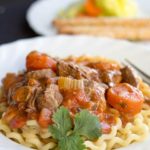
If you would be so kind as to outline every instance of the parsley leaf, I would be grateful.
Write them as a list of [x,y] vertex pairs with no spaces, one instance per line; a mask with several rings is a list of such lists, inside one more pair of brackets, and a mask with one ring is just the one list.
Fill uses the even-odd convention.
[[74,132],[77,134],[87,137],[87,138],[92,140],[98,138],[101,134],[101,128],[98,118],[94,115],[92,115],[89,111],[85,110],[82,110],[80,113],[76,114],[74,122],[75,125]]
[[58,148],[61,150],[84,150],[85,148],[84,143],[83,145],[83,141],[80,136],[76,135],[69,135],[71,136],[66,137],[59,142],[58,144]]
[[64,107],[59,107],[61,108],[57,110],[57,111],[53,116],[53,120],[55,124],[54,124],[51,126],[49,126],[49,129],[55,139],[60,139],[64,137],[65,135],[66,137],[67,132],[71,130],[72,126],[71,117],[70,119],[69,111]]
[[101,134],[101,127],[98,118],[94,115],[92,115],[89,111],[85,110],[83,110],[79,113],[75,115],[74,121],[72,124],[71,118],[69,114],[69,111],[64,107],[59,107],[61,108],[57,110],[55,114],[54,112],[53,118],[54,124],[50,126],[49,125],[49,130],[51,133],[54,139],[56,139],[58,142],[58,149],[61,150],[84,150],[85,148],[84,141],[83,143],[82,136],[87,138],[88,139],[92,140],[98,138]]

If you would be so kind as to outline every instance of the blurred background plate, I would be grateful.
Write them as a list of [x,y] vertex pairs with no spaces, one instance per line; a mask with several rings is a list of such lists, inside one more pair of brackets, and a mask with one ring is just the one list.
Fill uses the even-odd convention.
[[[1,67],[0,76],[0,82],[7,72],[18,72],[19,70],[23,70],[25,67],[25,58],[28,53],[32,50],[37,50],[48,53],[49,55],[61,57],[65,57],[69,55],[73,55],[77,56],[87,54],[85,55],[99,56],[103,56],[123,61],[126,57],[146,72],[150,74],[149,63],[150,65],[150,51],[149,47],[145,47],[125,41],[106,38],[101,38],[82,36],[65,36],[61,35],[63,36],[41,37],[23,40],[20,40],[9,44],[5,44],[1,46],[0,47],[0,69]],[[28,150],[28,148],[26,148],[11,141],[5,137],[0,133],[0,150]],[[148,139],[143,142],[136,144],[134,144],[122,149],[123,150],[149,150],[150,136]]]
[[[54,19],[57,15],[58,13],[69,5],[75,2],[82,1],[80,0],[62,0],[64,1],[56,0],[39,0],[35,2],[29,7],[26,18],[29,24],[29,25],[37,34],[42,35],[52,35],[56,34],[56,30],[55,29],[52,25],[53,18]],[[150,11],[149,7],[150,5],[150,1],[148,0],[136,0],[138,4],[140,12],[140,17],[150,17]]]

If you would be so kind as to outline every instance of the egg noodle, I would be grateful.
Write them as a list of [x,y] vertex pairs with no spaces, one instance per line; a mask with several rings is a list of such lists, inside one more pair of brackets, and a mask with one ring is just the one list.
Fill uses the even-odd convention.
[[[150,105],[144,102],[143,107],[143,108],[140,113],[135,116],[132,122],[128,122],[124,127],[122,121],[119,117],[117,117],[115,125],[111,127],[111,132],[108,134],[104,134],[95,141],[89,141],[89,140],[84,142],[87,148],[87,150],[110,150],[127,146],[132,143],[143,141],[146,137],[147,138],[150,132]],[[36,120],[28,120],[26,124],[23,128],[19,129],[11,129],[1,118],[0,123],[0,132],[4,134],[7,137],[15,141],[20,144],[24,145],[28,147],[40,150],[46,150],[53,149],[56,145],[55,141],[52,137],[50,132],[46,129],[42,129],[38,124]],[[140,81],[139,88],[143,93],[145,97],[150,98],[150,87],[142,81]],[[81,57],[76,61],[80,61],[87,60],[91,61],[89,58],[85,57]],[[116,113],[117,111],[118,110],[112,109],[111,110],[112,113]],[[97,58],[93,60],[97,60]]]

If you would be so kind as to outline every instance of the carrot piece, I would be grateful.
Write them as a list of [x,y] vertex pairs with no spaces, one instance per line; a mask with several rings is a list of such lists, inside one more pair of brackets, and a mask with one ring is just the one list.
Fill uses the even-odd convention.
[[52,58],[45,54],[34,51],[30,53],[29,53],[27,57],[26,58],[26,66],[28,71],[36,70],[45,69],[49,69],[49,68],[53,70],[54,71],[56,71],[56,61]]
[[95,5],[93,0],[86,0],[84,7],[87,14],[87,15],[92,16],[94,17],[99,15],[101,12],[101,10],[97,7]]
[[144,102],[144,97],[142,93],[136,88],[126,83],[121,83],[117,85],[116,86],[109,89],[107,93],[107,102],[113,107],[122,113],[130,114],[133,115],[133,116],[141,111],[143,102]]

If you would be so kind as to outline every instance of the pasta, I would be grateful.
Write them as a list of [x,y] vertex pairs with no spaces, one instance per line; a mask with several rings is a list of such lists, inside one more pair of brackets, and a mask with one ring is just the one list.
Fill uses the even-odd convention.
[[[146,104],[144,104],[142,112],[136,116],[133,123],[127,123],[125,127],[122,126],[122,123],[121,119],[117,118],[117,122],[115,126],[112,126],[111,131],[109,134],[103,134],[96,142],[86,141],[85,142],[86,147],[91,149],[92,150],[109,150],[126,146],[134,142],[138,142],[142,141],[146,138],[148,137],[150,130],[150,106]],[[56,143],[52,141],[50,132],[46,130],[41,130],[37,125],[36,121],[28,121],[26,126],[23,128],[21,132],[13,131],[1,120],[0,121],[0,131],[4,133],[8,138],[10,138],[19,143],[29,147],[34,148],[41,150],[46,150],[53,149],[56,145]],[[47,140],[46,144],[40,140]],[[31,126],[28,124],[32,124]]]
[[[150,130],[150,105],[145,102],[144,101],[143,107],[140,113],[137,114],[134,118],[132,122],[129,122],[124,125],[120,117],[116,117],[116,122],[115,124],[111,126],[111,132],[107,134],[106,133],[104,134],[95,141],[86,140],[84,143],[87,149],[88,150],[109,150],[116,149],[122,147],[128,146],[130,144],[143,141],[143,140],[149,136]],[[55,140],[53,139],[51,133],[47,130],[49,129],[40,127],[37,121],[33,119],[32,120],[28,120],[24,126],[20,129],[12,129],[8,126],[9,125],[2,120],[4,119],[0,119],[0,132],[4,134],[4,135],[20,144],[24,145],[28,147],[40,150],[50,150],[55,148],[57,144]],[[150,98],[150,87],[141,80],[140,83],[139,88],[142,92],[147,98]],[[92,61],[92,58],[88,57],[71,58],[71,57],[65,60],[75,59],[79,62],[84,62],[85,60]],[[116,109],[112,108],[111,109],[111,113],[119,113]],[[108,61],[110,60],[97,58],[93,60],[96,61],[102,60],[104,61]]]

